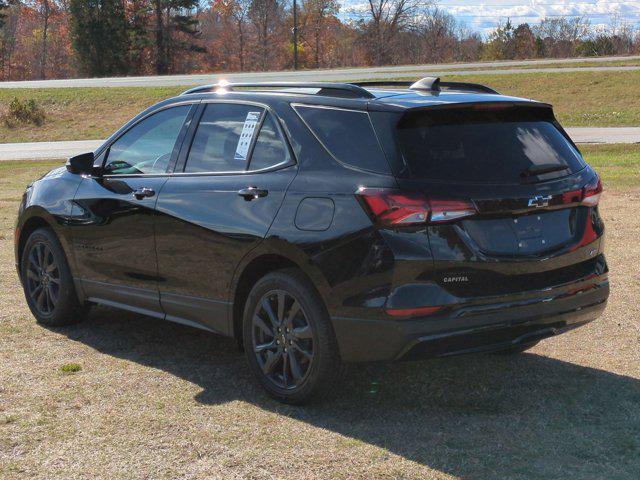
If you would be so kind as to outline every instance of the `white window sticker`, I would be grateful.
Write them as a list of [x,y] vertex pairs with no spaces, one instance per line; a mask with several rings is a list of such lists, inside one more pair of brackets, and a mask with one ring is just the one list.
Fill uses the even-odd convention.
[[248,112],[244,124],[237,146],[233,160],[246,161],[252,138],[260,117],[261,112]]

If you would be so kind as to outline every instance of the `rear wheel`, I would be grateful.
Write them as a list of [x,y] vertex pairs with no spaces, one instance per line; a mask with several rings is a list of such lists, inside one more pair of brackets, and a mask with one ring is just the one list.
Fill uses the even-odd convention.
[[42,228],[33,232],[26,241],[21,260],[21,274],[24,292],[29,307],[38,323],[50,326],[60,326],[73,324],[82,320],[89,309],[79,302],[65,255],[60,243],[53,232],[47,228]]
[[271,396],[286,403],[300,404],[321,396],[328,392],[335,381],[340,370],[340,359],[336,340],[327,312],[321,299],[313,287],[302,273],[294,269],[286,269],[266,275],[255,284],[246,302],[243,321],[243,337],[246,355],[250,368],[259,382]]

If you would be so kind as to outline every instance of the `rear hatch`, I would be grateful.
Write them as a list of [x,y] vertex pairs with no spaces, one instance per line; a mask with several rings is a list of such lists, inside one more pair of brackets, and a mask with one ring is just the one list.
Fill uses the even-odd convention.
[[[587,166],[577,149],[553,117],[552,108],[543,104],[522,104],[501,102],[453,106],[409,111],[399,119],[394,131],[396,154],[401,160],[398,175],[399,197],[393,198],[393,192],[387,192],[386,208],[378,205],[379,214],[384,209],[395,212],[390,221],[403,228],[417,227],[426,221],[435,270],[435,281],[452,294],[465,297],[494,295],[544,289],[586,278],[599,268],[600,237],[604,229],[596,209],[602,187],[597,175]],[[370,190],[362,194],[373,198],[377,192]]]

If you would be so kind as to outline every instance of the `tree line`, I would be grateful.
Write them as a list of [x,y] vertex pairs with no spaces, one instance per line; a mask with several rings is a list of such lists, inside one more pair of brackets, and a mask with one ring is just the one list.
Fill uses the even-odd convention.
[[[0,79],[5,80],[209,72],[214,71],[245,71],[289,69],[293,67],[293,30],[292,0],[168,0],[0,0]],[[365,7],[355,10],[343,9],[337,0],[298,0],[298,47],[300,68],[323,68],[464,61],[631,54],[640,52],[639,29],[614,16],[606,29],[593,27],[585,18],[546,17],[537,25],[515,24],[507,19],[486,37],[473,32],[437,5],[420,0],[367,0]]]

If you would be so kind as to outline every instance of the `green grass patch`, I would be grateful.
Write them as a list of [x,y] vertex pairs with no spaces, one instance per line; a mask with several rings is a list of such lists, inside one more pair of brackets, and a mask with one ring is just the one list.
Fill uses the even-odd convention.
[[71,374],[80,372],[82,369],[81,365],[80,365],[76,363],[68,363],[61,366],[60,369],[61,372],[67,374]]
[[607,145],[582,145],[580,148],[586,160],[601,176],[606,188],[623,189],[631,187],[635,188],[640,187],[640,144],[609,144]]

